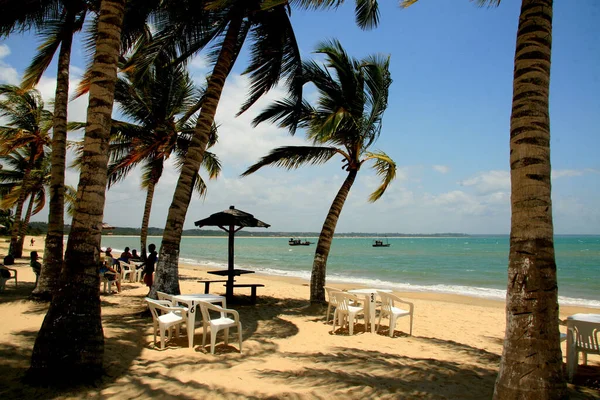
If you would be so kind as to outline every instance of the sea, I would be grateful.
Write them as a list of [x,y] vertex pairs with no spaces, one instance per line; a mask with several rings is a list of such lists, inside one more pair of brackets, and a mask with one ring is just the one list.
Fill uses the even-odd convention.
[[[376,238],[389,243],[390,247],[372,247],[374,238],[359,238],[337,237],[333,240],[327,264],[327,282],[351,283],[401,291],[445,293],[504,300],[506,295],[509,242],[509,235],[497,236],[478,235],[465,237],[400,237]],[[600,308],[600,235],[556,235],[555,246],[560,304]],[[309,281],[317,237],[301,237],[314,243],[309,246],[288,246],[289,238],[269,237],[235,237],[235,267],[252,270],[262,274],[301,278]],[[216,269],[227,269],[228,238],[224,237],[183,237],[180,246],[180,261],[189,264],[206,265]],[[113,247],[113,253],[116,257],[126,246],[139,249],[139,236],[102,236],[102,247]],[[148,243],[153,243],[160,249],[161,237],[149,237]]]

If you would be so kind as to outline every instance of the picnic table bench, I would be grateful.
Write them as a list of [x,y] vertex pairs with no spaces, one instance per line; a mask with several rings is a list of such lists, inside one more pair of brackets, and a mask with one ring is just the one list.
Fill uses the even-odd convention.
[[199,280],[196,282],[203,283],[204,283],[204,293],[207,294],[209,293],[209,288],[211,283],[224,283],[228,281],[226,280]]
[[266,285],[262,284],[235,284],[234,283],[233,288],[251,288],[251,302],[252,304],[256,304],[256,297],[257,287],[263,287]]

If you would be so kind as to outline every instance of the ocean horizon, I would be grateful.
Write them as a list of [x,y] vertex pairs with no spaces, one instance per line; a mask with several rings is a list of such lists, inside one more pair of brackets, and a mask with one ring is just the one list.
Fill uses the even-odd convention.
[[[454,294],[493,299],[504,300],[506,295],[509,235],[471,235],[456,237],[430,236],[391,237],[376,237],[390,243],[390,247],[372,247],[373,237],[334,237],[327,264],[327,282],[352,283],[401,291]],[[600,235],[555,235],[555,246],[560,304],[600,308]],[[235,238],[235,268],[249,269],[262,274],[310,279],[316,243],[308,246],[288,246],[289,237],[245,237]],[[204,265],[217,269],[227,268],[227,237],[209,236],[187,236],[182,238],[180,248],[180,262],[195,265]],[[139,249],[139,236],[103,235],[102,248],[111,246],[116,257],[126,247]],[[148,237],[148,242],[160,247],[161,236]],[[317,237],[308,235],[300,237],[315,243]]]

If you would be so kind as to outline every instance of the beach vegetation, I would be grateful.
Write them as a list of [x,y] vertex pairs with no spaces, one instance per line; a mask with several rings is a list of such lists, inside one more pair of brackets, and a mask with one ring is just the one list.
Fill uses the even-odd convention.
[[42,272],[37,286],[34,290],[33,297],[48,299],[55,287],[62,266],[63,258],[65,168],[67,127],[67,115],[69,84],[69,69],[73,36],[82,30],[87,15],[90,10],[91,1],[75,1],[63,2],[51,1],[39,2],[36,7],[19,0],[9,0],[6,5],[6,12],[0,20],[0,37],[16,32],[24,32],[34,30],[43,41],[37,53],[25,71],[21,86],[27,89],[35,87],[48,67],[58,51],[57,80],[53,105],[52,137],[51,168],[51,178],[48,223],[48,232],[46,237]]
[[25,165],[19,165],[22,171],[20,187],[24,189],[18,191],[18,195],[14,202],[15,210],[14,214],[15,218],[12,226],[9,252],[13,257],[18,258],[22,256],[23,248],[23,241],[19,239],[21,233],[26,230],[27,224],[22,220],[24,207],[27,197],[30,193],[29,189],[33,182],[33,173],[41,164],[47,148],[50,144],[50,131],[52,127],[52,112],[45,109],[45,105],[40,93],[34,89],[25,89],[12,85],[0,85],[0,116],[5,119],[4,125],[0,126],[0,138],[2,142],[0,146],[0,155],[5,156],[13,155],[14,161],[10,158],[5,161],[23,162]]
[[[175,2],[174,7],[167,9],[168,23],[163,31],[156,35],[156,43],[176,43],[183,59],[195,54],[211,42],[212,48],[208,55],[213,67],[208,79],[205,94],[193,137],[187,151],[187,156],[181,170],[167,218],[155,274],[155,280],[149,296],[156,298],[156,290],[176,294],[180,293],[178,271],[180,241],[196,175],[204,157],[209,142],[217,108],[226,80],[244,44],[251,41],[249,64],[243,73],[250,77],[250,92],[247,100],[242,106],[240,112],[247,110],[264,94],[277,84],[281,77],[294,77],[301,69],[300,54],[290,19],[290,9],[287,1],[275,2],[264,0],[251,1],[243,0],[224,0],[215,2]],[[198,23],[202,13],[210,15],[211,22],[208,30]],[[213,35],[206,35],[209,30]]]
[[325,67],[313,61],[304,61],[299,85],[312,84],[318,89],[319,97],[314,106],[304,99],[299,108],[295,102],[288,99],[277,101],[261,112],[254,120],[255,125],[268,121],[278,123],[279,127],[288,129],[292,134],[299,128],[305,129],[308,140],[312,142],[312,146],[287,146],[276,148],[247,169],[241,176],[247,176],[266,166],[272,166],[293,169],[309,164],[323,164],[338,155],[342,158],[343,168],[348,174],[331,204],[318,239],[311,275],[310,294],[311,303],[325,303],[326,265],[337,223],[347,197],[359,171],[364,164],[370,163],[381,180],[381,184],[369,197],[370,202],[380,199],[396,175],[396,163],[382,151],[370,151],[380,134],[384,112],[387,108],[389,88],[392,82],[389,71],[389,57],[371,56],[358,60],[349,56],[337,40],[320,43],[315,52],[326,56]]

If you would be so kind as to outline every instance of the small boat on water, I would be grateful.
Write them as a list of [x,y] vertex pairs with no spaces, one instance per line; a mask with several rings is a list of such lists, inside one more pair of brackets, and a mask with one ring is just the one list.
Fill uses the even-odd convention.
[[307,246],[311,244],[311,242],[307,241],[308,240],[302,241],[301,239],[291,238],[290,238],[288,242],[289,245],[292,246]]
[[385,242],[382,240],[376,239],[375,241],[374,239],[372,246],[375,247],[389,247],[390,245],[390,244],[386,238]]

